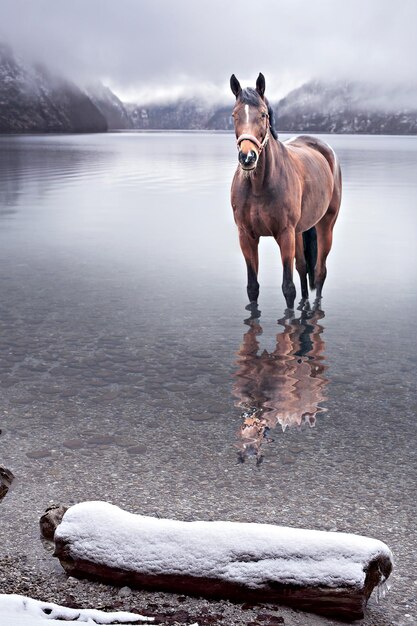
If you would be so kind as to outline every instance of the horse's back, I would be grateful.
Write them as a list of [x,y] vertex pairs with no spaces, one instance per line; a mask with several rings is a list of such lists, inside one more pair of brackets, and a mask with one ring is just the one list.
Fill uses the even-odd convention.
[[305,146],[318,152],[325,158],[329,165],[333,175],[337,173],[340,168],[337,156],[331,146],[322,140],[316,137],[308,135],[299,135],[284,142],[284,145],[290,145],[293,147],[299,147],[301,148]]
[[336,154],[331,146],[324,141],[316,137],[308,135],[298,135],[284,142],[284,145],[302,149],[306,147],[319,153],[325,158],[330,168],[333,178],[333,191],[331,205],[338,210],[341,199],[341,189],[342,185],[340,164]]

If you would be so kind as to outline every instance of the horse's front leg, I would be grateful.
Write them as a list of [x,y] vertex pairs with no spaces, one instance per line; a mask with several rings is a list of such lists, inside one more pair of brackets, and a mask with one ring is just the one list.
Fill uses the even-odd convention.
[[248,279],[247,286],[247,292],[250,304],[256,306],[259,294],[259,284],[257,279],[258,271],[258,250],[259,238],[252,237],[246,232],[240,229],[239,230],[239,236],[240,246],[247,265],[247,275]]
[[293,280],[293,270],[296,246],[295,228],[286,228],[281,234],[276,237],[277,242],[280,248],[283,267],[283,279],[282,288],[288,309],[293,309],[296,295],[296,289]]

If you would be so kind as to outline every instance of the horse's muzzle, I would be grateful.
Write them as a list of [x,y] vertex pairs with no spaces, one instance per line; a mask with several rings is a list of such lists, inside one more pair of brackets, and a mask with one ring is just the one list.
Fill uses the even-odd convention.
[[258,157],[257,153],[253,149],[246,153],[240,150],[238,154],[238,159],[240,164],[243,169],[248,170],[255,169]]

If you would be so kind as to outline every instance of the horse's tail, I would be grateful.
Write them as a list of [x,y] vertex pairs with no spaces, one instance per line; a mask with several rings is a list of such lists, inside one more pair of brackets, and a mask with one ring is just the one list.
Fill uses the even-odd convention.
[[315,283],[315,267],[317,260],[317,238],[316,229],[314,225],[313,227],[303,233],[304,254],[306,262],[307,272],[309,280],[310,289],[314,290],[316,286]]

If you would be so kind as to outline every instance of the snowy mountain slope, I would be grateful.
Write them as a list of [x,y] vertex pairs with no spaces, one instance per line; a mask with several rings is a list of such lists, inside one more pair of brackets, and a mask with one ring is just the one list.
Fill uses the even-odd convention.
[[122,101],[111,91],[112,90],[98,81],[87,87],[86,92],[93,103],[107,120],[108,128],[110,130],[132,129],[134,126],[131,117]]
[[[108,129],[205,130],[234,130],[232,117],[233,99],[232,93],[229,106],[211,104],[193,97],[169,103],[125,104],[107,87],[96,81],[84,91],[70,81],[54,76],[44,67],[27,65],[15,56],[9,47],[0,43],[0,132],[103,132]],[[292,132],[357,133],[382,134],[417,134],[417,84],[392,87],[379,84],[367,84],[358,82],[320,81],[311,81],[292,91],[277,103],[272,103],[275,110],[278,130]]]
[[317,81],[312,81],[292,91],[274,106],[279,130],[310,132],[387,134],[417,134],[417,86],[388,89],[382,86],[355,82],[338,82],[328,83]]
[[216,108],[194,98],[182,99],[172,103],[143,105],[132,104],[127,106],[135,129],[165,129],[178,130],[182,129],[193,130],[207,129],[207,121]]
[[106,132],[108,122],[84,92],[79,89],[75,84],[52,75],[46,68],[38,66],[32,67],[24,63],[14,55],[11,49],[7,46],[0,44],[0,132]]
[[[272,103],[275,113],[276,125],[280,131],[298,132],[393,134],[417,134],[417,87],[387,88],[380,85],[369,85],[357,82],[327,82],[311,81],[292,91],[284,98],[277,103]],[[233,120],[231,116],[233,105],[233,97],[231,96],[230,106],[210,107],[192,100],[182,101],[169,105],[129,106],[135,128],[166,129],[190,129],[233,130]]]

